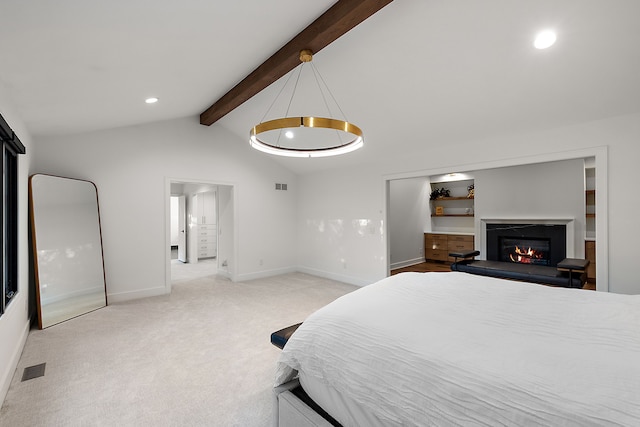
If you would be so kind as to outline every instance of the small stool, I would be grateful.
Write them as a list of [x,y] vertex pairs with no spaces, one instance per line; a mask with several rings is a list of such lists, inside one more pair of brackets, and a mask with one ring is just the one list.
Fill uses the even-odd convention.
[[451,271],[458,271],[458,263],[460,262],[461,265],[469,262],[473,262],[476,256],[477,256],[481,253],[475,249],[470,251],[456,252],[451,252],[447,255],[454,258],[454,262],[450,266]]
[[454,257],[454,263],[458,263],[458,258],[460,258],[464,260],[468,258],[473,257],[480,255],[480,252],[476,250],[470,250],[472,251],[456,252],[452,252],[448,253],[449,257]]
[[302,323],[298,323],[272,333],[271,336],[271,343],[278,348],[283,349],[291,335],[293,334]]
[[572,273],[576,272],[577,273],[584,274],[590,261],[586,259],[565,258],[565,259],[557,264],[557,270],[563,272],[569,272],[569,287],[574,287],[572,279]]

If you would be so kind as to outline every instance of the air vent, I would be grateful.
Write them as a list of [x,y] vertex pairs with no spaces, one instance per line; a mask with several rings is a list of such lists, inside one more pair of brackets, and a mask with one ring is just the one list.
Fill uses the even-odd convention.
[[287,184],[281,183],[276,183],[275,185],[275,189],[278,190],[282,190],[286,191],[287,189]]
[[42,363],[37,365],[31,366],[24,369],[22,378],[22,382],[43,376],[44,376],[46,363]]

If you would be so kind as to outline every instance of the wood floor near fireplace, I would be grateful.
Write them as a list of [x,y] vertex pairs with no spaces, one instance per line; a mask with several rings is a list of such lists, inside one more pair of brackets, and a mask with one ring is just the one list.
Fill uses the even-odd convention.
[[[397,269],[391,271],[391,276],[402,272],[445,272],[450,271],[450,263],[442,262],[429,261],[421,263],[410,266]],[[591,290],[596,290],[595,282],[587,281],[582,289]]]

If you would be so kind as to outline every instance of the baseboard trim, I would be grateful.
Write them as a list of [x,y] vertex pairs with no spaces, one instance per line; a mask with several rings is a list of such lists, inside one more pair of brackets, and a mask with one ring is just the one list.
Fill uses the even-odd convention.
[[233,278],[232,274],[228,271],[226,270],[218,269],[216,273],[217,276],[223,277],[232,280],[230,281],[235,281]]
[[371,284],[377,280],[367,280],[345,275],[341,275],[306,267],[302,267],[291,267],[269,270],[265,270],[257,272],[241,274],[237,276],[235,281],[245,281],[266,278],[289,273],[300,272],[349,284],[362,287]]
[[424,257],[420,257],[422,258],[417,258],[409,260],[406,260],[394,263],[390,265],[390,269],[393,270],[406,267],[412,266],[417,264],[424,263],[425,261]]
[[234,281],[245,281],[265,278],[294,272],[300,271],[294,267],[287,267],[283,268],[270,270],[266,270],[250,273],[241,274],[237,275]]
[[108,293],[107,298],[108,304],[123,302],[131,300],[162,295],[169,293],[167,288],[163,287],[159,287],[155,288],[151,288],[140,290],[131,291],[115,293]]
[[319,270],[307,267],[298,267],[297,271],[304,273],[337,281],[362,287],[370,284],[375,282],[377,280],[368,280],[360,278],[344,275],[337,274]]

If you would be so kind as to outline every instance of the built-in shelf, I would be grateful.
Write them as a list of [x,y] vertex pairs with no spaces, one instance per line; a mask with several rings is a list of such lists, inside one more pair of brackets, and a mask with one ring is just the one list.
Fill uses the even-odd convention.
[[442,220],[440,221],[433,218],[458,218],[462,225],[469,223],[462,218],[474,218],[474,192],[472,191],[474,183],[474,179],[464,179],[455,181],[437,181],[431,182],[431,191],[430,196],[447,195],[447,197],[438,197],[430,200],[431,208],[431,216],[435,229],[441,228],[444,230],[449,227],[458,226],[456,219],[450,221]]
[[595,168],[587,168],[585,170],[585,185],[586,221],[585,219],[586,227],[585,256],[590,262],[587,268],[587,280],[591,286],[595,286],[596,274],[596,245],[595,238],[596,226],[595,222],[596,214],[596,192],[595,187],[596,173]]
[[472,200],[475,198],[473,197],[444,197],[436,199],[430,200],[434,202],[443,201],[464,200]]
[[[586,196],[586,207],[589,211],[591,206],[594,210],[595,208],[595,189],[585,190]],[[595,218],[596,214],[592,212],[588,212],[590,213],[586,213],[586,218]]]

